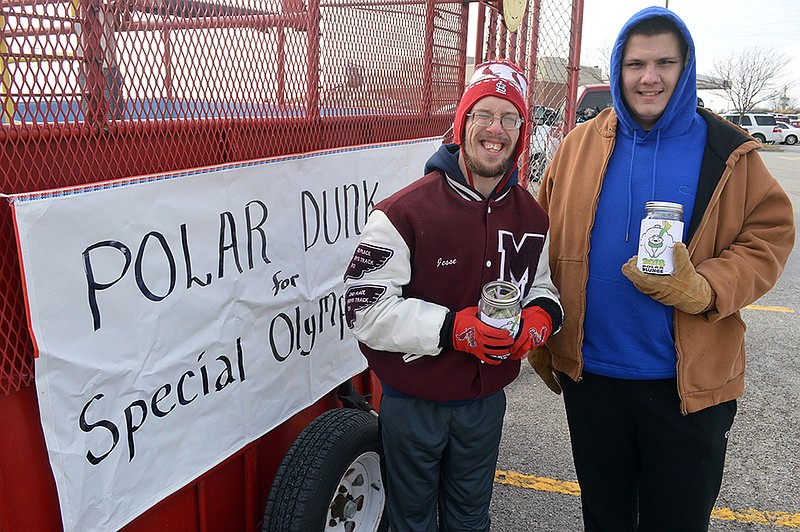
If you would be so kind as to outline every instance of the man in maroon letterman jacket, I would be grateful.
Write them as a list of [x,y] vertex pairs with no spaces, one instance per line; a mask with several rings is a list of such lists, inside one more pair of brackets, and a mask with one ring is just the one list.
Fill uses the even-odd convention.
[[[380,415],[389,519],[392,532],[421,532],[442,530],[483,531],[489,530],[489,506],[505,408],[504,388],[519,374],[520,360],[561,327],[563,314],[557,290],[551,281],[548,256],[549,219],[528,191],[518,186],[516,162],[524,146],[527,82],[522,71],[506,60],[497,60],[478,65],[457,108],[454,129],[454,144],[444,145],[426,162],[425,176],[377,204],[369,219],[345,276],[347,321],[383,387]],[[507,331],[480,322],[477,306],[483,285],[499,279],[518,285],[522,295],[522,325],[516,339]]]

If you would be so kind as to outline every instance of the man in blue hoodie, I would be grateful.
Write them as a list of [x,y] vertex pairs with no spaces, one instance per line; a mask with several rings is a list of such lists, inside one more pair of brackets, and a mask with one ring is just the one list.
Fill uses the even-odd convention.
[[[548,219],[529,192],[517,185],[517,162],[525,140],[526,80],[521,70],[508,61],[496,60],[477,66],[455,113],[454,143],[442,146],[426,164],[425,176],[374,206],[345,277],[346,318],[370,366],[382,382],[380,421],[388,515],[392,532],[483,531],[489,530],[489,506],[505,408],[504,388],[519,374],[520,359],[559,329],[563,314],[548,268]],[[477,316],[482,286],[496,280],[511,282],[520,289],[522,310],[518,336],[485,324]]]
[[[743,131],[696,105],[695,48],[685,23],[669,10],[653,6],[634,15],[624,26],[614,46],[610,65],[613,107],[574,129],[561,144],[543,179],[538,199],[551,220],[550,264],[566,315],[561,332],[527,358],[553,392],[563,390],[586,531],[705,531],[720,488],[728,436],[744,385],[744,326],[738,311],[766,293],[776,283],[794,244],[793,208],[785,192],[767,170],[756,151],[760,145]],[[647,201],[681,203],[685,225],[681,243],[673,245],[674,272],[665,276],[641,272],[637,267],[639,227]]]

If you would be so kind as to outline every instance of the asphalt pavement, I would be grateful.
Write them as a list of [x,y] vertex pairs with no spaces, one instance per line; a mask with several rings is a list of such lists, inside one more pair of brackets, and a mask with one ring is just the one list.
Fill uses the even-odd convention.
[[[738,412],[731,432],[722,487],[709,529],[715,532],[780,532],[800,529],[800,254],[797,243],[786,268],[775,288],[741,313],[746,324],[747,369],[745,395],[738,403]],[[583,531],[576,477],[570,451],[569,439],[562,399],[550,391],[526,363],[519,378],[507,388],[508,404],[491,508],[493,532]],[[800,221],[800,146],[767,146],[761,150],[762,159],[790,196],[794,206],[795,219]]]

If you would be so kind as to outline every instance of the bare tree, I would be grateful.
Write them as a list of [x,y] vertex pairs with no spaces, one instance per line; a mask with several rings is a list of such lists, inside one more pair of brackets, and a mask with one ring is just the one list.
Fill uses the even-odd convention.
[[596,48],[589,54],[586,62],[597,66],[593,68],[583,68],[581,72],[583,79],[581,79],[581,83],[608,83],[610,76],[610,65],[612,46],[606,43]]
[[790,59],[785,54],[777,52],[774,48],[768,48],[755,46],[742,49],[714,62],[713,76],[724,80],[724,88],[714,91],[730,101],[734,109],[741,114],[748,112],[760,103],[774,98],[781,93],[776,83]]

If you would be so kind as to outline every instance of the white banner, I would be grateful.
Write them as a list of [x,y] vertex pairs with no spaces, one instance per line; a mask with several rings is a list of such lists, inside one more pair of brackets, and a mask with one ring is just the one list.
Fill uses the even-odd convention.
[[376,202],[421,175],[424,163],[441,141],[429,140],[277,159],[14,197],[12,202],[24,274],[32,333],[37,346],[36,382],[46,443],[57,485],[65,531],[104,531],[118,528],[365,368],[365,363],[344,322],[342,277],[370,209]]

